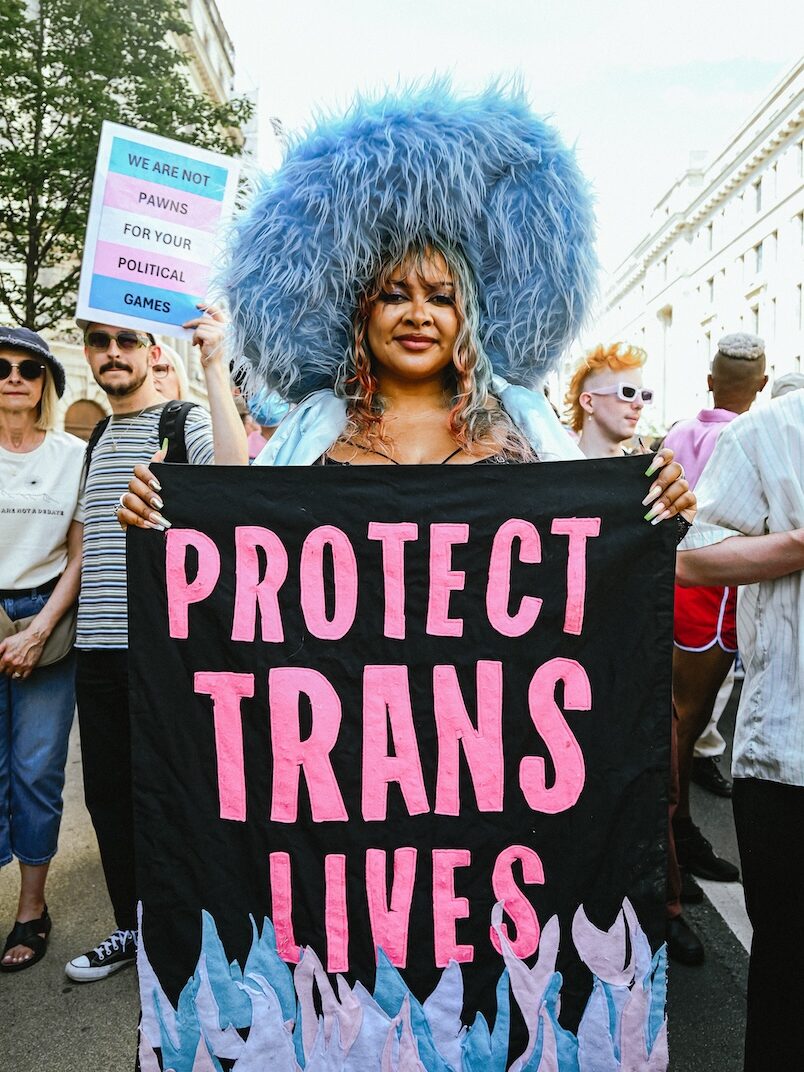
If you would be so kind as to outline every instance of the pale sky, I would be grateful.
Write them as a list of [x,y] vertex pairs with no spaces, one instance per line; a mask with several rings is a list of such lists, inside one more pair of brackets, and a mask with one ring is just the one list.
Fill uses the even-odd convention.
[[304,127],[318,108],[329,112],[348,102],[357,90],[372,90],[438,74],[449,74],[458,89],[475,90],[494,77],[516,75],[522,80],[536,112],[552,116],[565,141],[577,147],[580,164],[596,190],[600,258],[611,271],[646,233],[650,210],[688,164],[690,150],[716,152],[798,57],[804,40],[804,17],[800,6],[787,0],[679,0],[661,6],[648,0],[409,0],[394,4],[356,0],[216,0],[237,49],[238,90],[259,90],[261,164],[274,167],[280,157],[268,118],[276,115],[289,131]]

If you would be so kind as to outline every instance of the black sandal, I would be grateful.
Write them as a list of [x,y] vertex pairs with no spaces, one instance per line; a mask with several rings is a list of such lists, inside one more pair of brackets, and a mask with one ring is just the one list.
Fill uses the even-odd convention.
[[47,951],[48,937],[52,928],[52,921],[45,906],[42,916],[38,919],[22,922],[17,921],[7,937],[2,957],[14,946],[23,945],[30,949],[33,954],[29,959],[15,963],[3,963],[0,958],[0,972],[8,973],[20,971],[32,966],[42,959]]

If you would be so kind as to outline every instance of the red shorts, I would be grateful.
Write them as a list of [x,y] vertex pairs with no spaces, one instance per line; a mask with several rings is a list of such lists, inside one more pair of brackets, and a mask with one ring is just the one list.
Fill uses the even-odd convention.
[[737,651],[736,615],[737,587],[711,586],[683,587],[676,585],[675,590],[674,625],[674,641],[676,646],[686,651],[705,651],[717,644],[726,652]]

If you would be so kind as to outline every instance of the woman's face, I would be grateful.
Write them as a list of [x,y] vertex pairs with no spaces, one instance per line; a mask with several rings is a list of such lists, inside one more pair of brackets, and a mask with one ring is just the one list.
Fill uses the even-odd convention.
[[441,254],[433,254],[418,267],[414,266],[405,275],[400,267],[392,272],[388,283],[371,307],[367,330],[368,343],[374,359],[374,372],[380,381],[391,379],[401,382],[416,383],[442,377],[444,370],[452,364],[454,347],[460,326],[455,302],[454,285],[451,272]]
[[176,370],[172,363],[161,355],[158,360],[151,366],[151,370],[155,389],[167,400],[179,400],[181,391],[180,384]]
[[31,354],[14,348],[0,348],[0,357],[12,364],[10,375],[0,380],[0,410],[9,413],[29,413],[34,420],[38,415],[37,410],[43,393],[46,371],[34,379],[28,379],[21,376],[17,366],[25,361],[40,365],[45,364]]

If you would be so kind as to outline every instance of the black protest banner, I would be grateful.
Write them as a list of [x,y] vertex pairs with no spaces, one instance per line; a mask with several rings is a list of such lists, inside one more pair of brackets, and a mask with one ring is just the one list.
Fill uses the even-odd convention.
[[142,934],[139,968],[143,1011],[140,1058],[143,1069],[404,1069],[451,1070],[663,1068],[666,1057],[663,950],[674,523],[652,526],[642,520],[645,458],[610,461],[498,466],[208,469],[160,466],[170,532],[129,532],[130,665]]

